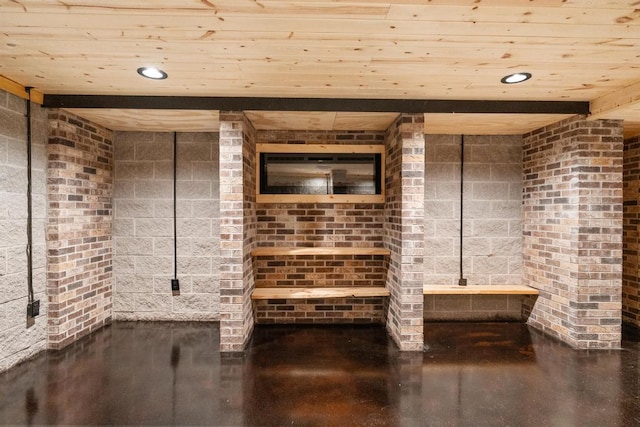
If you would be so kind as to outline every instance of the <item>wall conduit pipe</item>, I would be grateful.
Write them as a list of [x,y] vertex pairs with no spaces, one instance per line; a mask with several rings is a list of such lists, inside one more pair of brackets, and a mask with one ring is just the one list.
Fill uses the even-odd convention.
[[461,135],[460,142],[460,222],[459,245],[459,277],[458,286],[467,286],[467,280],[464,276],[463,267],[463,230],[464,232],[463,223],[464,217],[463,213],[464,203],[464,164],[465,154],[464,156],[465,140],[464,135]]
[[180,293],[179,281],[177,275],[177,266],[178,262],[177,255],[177,132],[173,132],[173,137],[173,233],[174,255],[174,272],[173,277],[171,280],[171,289],[174,296]]
[[26,253],[27,257],[27,281],[28,295],[27,318],[31,319],[39,315],[39,301],[35,301],[33,285],[33,256],[32,249],[33,245],[32,218],[33,214],[32,203],[32,125],[31,102],[31,87],[25,87],[28,96],[26,103],[26,119],[27,171],[27,188],[26,192],[27,204],[27,223],[26,227],[27,239]]

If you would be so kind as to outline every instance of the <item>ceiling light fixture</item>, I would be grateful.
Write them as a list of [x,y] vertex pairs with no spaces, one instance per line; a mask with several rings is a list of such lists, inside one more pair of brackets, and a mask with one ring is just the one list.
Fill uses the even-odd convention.
[[532,74],[524,72],[525,73],[517,73],[511,74],[506,76],[501,79],[501,83],[506,84],[514,84],[523,82],[530,79],[532,76]]
[[143,77],[156,80],[160,80],[165,79],[168,77],[167,73],[157,68],[153,67],[142,67],[137,69],[137,73]]

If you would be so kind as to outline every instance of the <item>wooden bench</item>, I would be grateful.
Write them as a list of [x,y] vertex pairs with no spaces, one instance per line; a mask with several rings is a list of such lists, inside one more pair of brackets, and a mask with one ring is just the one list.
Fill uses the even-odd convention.
[[423,285],[423,294],[428,295],[538,295],[539,291],[537,289],[523,285],[470,285],[466,286],[448,285]]
[[[360,297],[384,297],[389,296],[389,290],[382,286],[367,286],[363,287],[265,287],[255,288],[250,297],[254,300],[285,299],[314,299]],[[274,256],[314,256],[321,255],[344,256],[354,256],[361,255],[372,256],[379,255],[386,256],[390,255],[390,251],[384,248],[358,247],[259,247],[251,251],[251,255],[255,257]]]
[[314,287],[310,288],[292,287],[281,287],[255,288],[251,297],[254,300],[283,299],[313,299],[336,298],[359,297],[384,297],[389,296],[389,291],[384,287],[379,286],[377,287]]
[[390,251],[383,248],[371,248],[349,247],[260,247],[251,251],[251,256],[291,256],[314,255],[385,255],[390,255]]

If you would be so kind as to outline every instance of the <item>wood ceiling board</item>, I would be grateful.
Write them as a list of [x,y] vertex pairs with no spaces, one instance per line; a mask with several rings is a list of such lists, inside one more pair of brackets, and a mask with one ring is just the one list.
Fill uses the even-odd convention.
[[219,132],[219,116],[218,111],[194,110],[140,110],[118,109],[76,109],[72,108],[67,110],[79,116],[112,130],[121,131],[170,131],[193,132]]
[[590,107],[591,114],[590,119],[609,119],[624,120],[624,138],[626,139],[640,135],[640,82],[639,82],[614,91],[592,101]]
[[468,3],[463,5],[441,4],[435,18],[433,13],[434,5],[432,1],[420,4],[391,4],[387,16],[391,20],[428,21],[436,19],[441,20],[471,22],[501,22],[547,24],[563,24],[601,25],[613,22],[626,23],[639,17],[637,12],[628,13],[627,7],[621,8],[610,7],[602,2],[592,2],[589,8],[566,7],[558,8],[558,4],[550,5],[541,5],[537,0],[535,5],[530,2],[526,4],[517,4],[513,2],[506,2],[499,6],[494,2],[478,2],[472,6]]
[[601,115],[608,114],[614,111],[629,107],[633,110],[637,110],[640,106],[640,82],[638,82],[607,94],[592,101],[590,108],[592,114],[596,118]]
[[504,135],[523,134],[560,121],[572,115],[522,114],[425,114],[424,130],[425,134],[453,134],[482,135]]
[[178,16],[198,14],[208,14],[215,17],[231,14],[240,16],[260,14],[264,15],[299,16],[328,16],[349,18],[355,16],[364,16],[385,18],[388,12],[388,2],[378,5],[369,2],[356,5],[354,1],[347,5],[333,1],[329,2],[313,1],[278,1],[268,0],[260,2],[242,1],[218,1],[214,2],[202,1],[163,0],[160,10],[155,2],[128,4],[124,7],[122,1],[101,1],[99,6],[89,4],[84,0],[72,0],[61,3],[34,1],[5,1],[0,2],[3,7],[13,11],[27,11],[35,13],[50,13],[63,12],[75,14],[83,14],[99,12],[105,14],[116,14],[139,15],[160,14]]
[[261,130],[332,130],[336,112],[310,112],[266,111],[245,111],[245,115],[249,118],[255,128]]
[[[166,1],[155,0],[156,8],[135,13],[129,5],[117,8],[100,8],[108,2],[95,1],[96,7],[88,8],[81,12],[62,5],[56,9],[42,10],[32,7],[25,9],[7,7],[7,1],[2,1],[3,14],[21,17],[15,22],[21,26],[32,25],[43,15],[49,18],[45,25],[50,28],[62,27],[71,20],[81,20],[83,24],[77,28],[107,28],[114,25],[114,21],[120,21],[123,29],[136,26],[141,16],[145,18],[144,28],[175,28],[201,26],[208,29],[229,30],[239,27],[245,29],[247,22],[253,24],[253,30],[265,28],[268,32],[280,27],[301,31],[322,30],[321,32],[354,32],[362,28],[382,29],[400,34],[404,31],[412,31],[420,34],[450,26],[443,34],[453,33],[466,25],[481,33],[502,34],[499,30],[511,28],[513,35],[531,35],[534,30],[543,35],[548,26],[561,25],[569,30],[568,37],[575,31],[582,31],[587,35],[592,35],[583,27],[597,25],[612,27],[614,23],[623,28],[638,17],[632,5],[622,9],[593,8],[593,4],[585,5],[580,9],[549,8],[530,5],[529,7],[488,7],[473,5],[463,7],[426,5],[379,7],[370,7],[368,2],[352,1],[349,7],[335,7],[336,2],[317,2],[314,9],[307,7],[311,2],[272,2],[282,8],[255,8],[251,10],[222,12],[218,10],[182,11],[165,7]],[[244,2],[219,0],[218,5],[236,5]],[[338,24],[346,20],[357,28],[339,28]],[[424,21],[439,25],[430,29],[424,27]],[[479,28],[478,23],[482,23],[485,28]],[[270,19],[274,25],[266,25]]]
[[334,112],[299,112],[277,111],[245,111],[245,113],[256,129],[261,130],[315,130],[319,131],[336,130],[352,130],[375,131],[385,131],[397,116],[397,113],[364,113]]
[[332,130],[353,130],[376,131],[385,131],[393,122],[398,117],[398,113],[377,113],[337,112]]
[[44,41],[50,39],[63,41],[126,42],[149,43],[156,47],[161,47],[176,43],[186,43],[190,46],[206,47],[208,52],[224,44],[233,43],[245,49],[258,43],[270,43],[274,46],[284,45],[292,47],[312,47],[316,45],[353,47],[355,53],[357,48],[422,48],[425,52],[433,48],[465,48],[468,54],[473,54],[477,48],[506,48],[522,51],[537,49],[564,50],[571,54],[571,49],[579,50],[585,48],[604,51],[614,51],[632,48],[638,44],[638,39],[627,37],[606,38],[595,34],[590,37],[506,37],[502,35],[492,36],[483,34],[442,36],[438,35],[425,35],[411,36],[370,34],[364,37],[360,34],[342,34],[282,31],[262,32],[250,31],[229,31],[223,30],[212,33],[199,29],[191,29],[176,31],[164,29],[153,30],[136,28],[123,31],[117,28],[82,30],[75,28],[56,28],[52,34],[52,29],[39,27],[12,27],[10,23],[6,29],[12,40],[6,48],[16,51],[21,41]]

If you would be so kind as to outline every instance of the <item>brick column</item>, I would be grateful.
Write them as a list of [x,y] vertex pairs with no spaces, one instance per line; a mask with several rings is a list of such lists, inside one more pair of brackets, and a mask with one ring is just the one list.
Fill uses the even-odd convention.
[[424,219],[424,114],[402,114],[387,130],[385,143],[386,149],[386,217],[384,234],[385,244],[391,251],[387,276],[387,286],[390,290],[389,309],[386,328],[402,351],[423,351],[423,281]]
[[622,226],[622,168],[623,154],[622,123],[618,121],[587,121],[580,117],[575,117],[524,135],[523,251],[524,257],[523,283],[541,290],[529,319],[530,324],[576,348],[616,348],[620,346],[621,336]]
[[50,132],[47,149],[48,164],[47,179],[48,206],[47,243],[47,293],[49,301],[49,348],[60,349],[81,337],[109,323],[112,317],[112,235],[113,153],[112,132],[62,110],[53,110],[49,116]]
[[220,112],[220,255],[221,259],[220,274],[220,349],[224,352],[243,351],[253,329],[254,323],[252,305],[250,296],[255,284],[250,252],[256,241],[256,216],[255,131],[242,112]]
[[624,209],[623,218],[624,222],[623,249],[622,313],[624,322],[640,329],[640,281],[639,277],[640,265],[640,232],[638,228],[640,221],[640,136],[624,142],[624,174],[623,179]]

